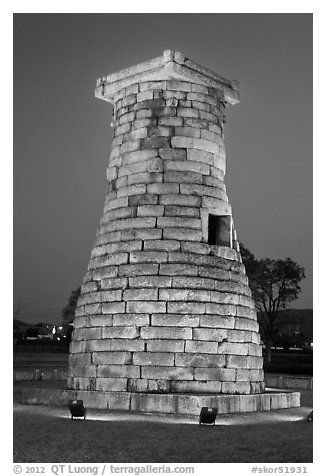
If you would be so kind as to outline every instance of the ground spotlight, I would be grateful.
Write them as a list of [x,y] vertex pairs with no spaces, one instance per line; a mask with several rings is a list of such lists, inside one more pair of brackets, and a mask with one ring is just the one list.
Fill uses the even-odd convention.
[[69,400],[69,403],[68,403],[71,414],[71,419],[78,418],[84,418],[85,421],[86,417],[86,409],[83,403],[83,400]]
[[213,408],[203,407],[202,406],[199,418],[199,425],[206,424],[214,424],[215,426],[215,421],[217,413],[217,408]]

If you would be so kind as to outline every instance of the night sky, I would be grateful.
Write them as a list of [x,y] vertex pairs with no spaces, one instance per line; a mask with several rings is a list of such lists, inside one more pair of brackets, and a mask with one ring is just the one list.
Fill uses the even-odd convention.
[[103,208],[106,184],[106,169],[110,150],[112,105],[94,98],[96,78],[161,55],[165,49],[181,50],[190,59],[228,78],[240,80],[240,104],[228,108],[225,134],[227,157],[226,186],[239,239],[259,258],[291,258],[306,269],[306,278],[302,283],[302,293],[292,306],[298,308],[312,308],[312,59],[312,14],[112,14],[14,14],[14,306],[26,306],[18,318],[30,322],[61,323],[61,312],[72,290],[77,288],[82,282]]

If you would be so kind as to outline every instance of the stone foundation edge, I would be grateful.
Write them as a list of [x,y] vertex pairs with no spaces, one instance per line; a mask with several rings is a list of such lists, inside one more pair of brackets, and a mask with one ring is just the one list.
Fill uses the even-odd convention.
[[81,399],[87,408],[163,414],[182,416],[198,416],[202,407],[214,407],[218,409],[218,414],[225,414],[275,410],[289,408],[300,407],[300,392],[267,392],[262,394],[244,395],[212,395],[178,394],[161,394],[118,392],[108,392],[73,390],[29,388],[24,388],[22,396],[22,404],[63,406],[68,405],[68,399]]

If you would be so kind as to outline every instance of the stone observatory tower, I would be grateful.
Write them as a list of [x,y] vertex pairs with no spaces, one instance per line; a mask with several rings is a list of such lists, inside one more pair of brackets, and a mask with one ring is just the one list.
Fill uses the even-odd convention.
[[[100,395],[106,399],[104,406],[134,410],[178,412],[189,396],[252,395],[261,394],[264,390],[262,350],[255,308],[242,262],[230,205],[224,181],[226,162],[224,135],[225,107],[239,102],[239,85],[189,60],[181,52],[166,50],[162,56],[98,79],[96,97],[113,104],[113,141],[107,169],[107,190],[103,213],[78,302],[69,359],[68,388]],[[200,403],[213,401],[201,399]]]

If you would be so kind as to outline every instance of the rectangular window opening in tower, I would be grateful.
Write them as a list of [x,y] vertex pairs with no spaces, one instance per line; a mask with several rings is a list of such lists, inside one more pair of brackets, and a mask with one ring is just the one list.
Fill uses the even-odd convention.
[[208,243],[211,245],[224,246],[228,247],[232,247],[232,235],[231,237],[232,224],[231,215],[218,215],[208,214]]

